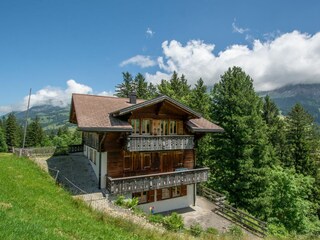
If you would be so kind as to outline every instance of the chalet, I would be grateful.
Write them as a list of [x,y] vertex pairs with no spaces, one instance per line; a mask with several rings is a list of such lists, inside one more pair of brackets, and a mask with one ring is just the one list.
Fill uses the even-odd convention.
[[99,187],[106,190],[109,196],[125,195],[127,197],[138,197],[140,207],[147,212],[152,205],[156,212],[160,212],[189,206],[195,204],[196,184],[202,182],[207,181],[209,169],[196,166],[195,146],[198,140],[207,133],[223,132],[222,128],[204,118],[198,113],[177,101],[166,96],[162,96],[149,100],[136,99],[134,94],[126,98],[121,98],[79,94],[73,94],[72,99],[70,117],[70,122],[76,124],[83,133],[84,154],[90,161],[99,182]]

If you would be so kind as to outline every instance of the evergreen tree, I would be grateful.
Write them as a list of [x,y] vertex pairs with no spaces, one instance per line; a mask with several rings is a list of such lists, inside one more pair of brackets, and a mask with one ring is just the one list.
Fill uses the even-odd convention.
[[44,146],[44,144],[45,134],[39,121],[39,119],[37,116],[36,119],[29,124],[27,128],[26,142],[26,146],[29,147],[37,147]]
[[258,208],[261,204],[261,196],[266,191],[267,179],[267,173],[272,162],[270,156],[270,148],[268,144],[266,133],[266,125],[261,116],[262,108],[262,101],[255,93],[253,87],[253,81],[240,67],[234,67],[226,72],[221,78],[221,81],[215,85],[211,93],[212,101],[211,119],[221,126],[226,131],[222,134],[213,136],[211,158],[208,163],[211,167],[212,172],[210,185],[220,191],[227,192],[231,202],[252,212],[259,212]]
[[116,88],[116,94],[114,94],[118,97],[123,97],[127,98],[129,95],[129,94],[133,92],[135,88],[134,83],[134,81],[132,75],[128,72],[124,72],[122,73],[123,77],[123,81],[122,83],[117,85]]
[[190,94],[191,90],[190,89],[190,85],[188,85],[187,80],[183,74],[182,74],[181,78],[179,78],[177,73],[174,71],[170,80],[169,81],[165,80],[162,80],[160,84],[158,86],[158,90],[160,94],[163,94],[168,96],[185,104],[188,104],[188,98]]
[[191,90],[190,99],[189,98],[189,103],[188,105],[194,110],[200,113],[206,118],[210,117],[209,116],[210,101],[210,97],[208,93],[207,92],[207,87],[204,83],[202,79],[203,78],[200,78],[195,85],[195,88]]
[[7,152],[8,150],[8,148],[6,142],[4,131],[2,127],[0,127],[0,152]]
[[307,175],[315,176],[317,172],[316,162],[319,149],[319,145],[316,128],[314,121],[311,115],[306,112],[300,104],[296,104],[289,113],[287,118],[288,126],[288,131],[287,138],[289,147],[290,155],[291,162],[286,164],[294,167],[297,173],[301,173]]
[[133,92],[137,93],[136,94],[137,98],[144,99],[150,99],[156,96],[157,95],[156,88],[152,83],[148,83],[145,78],[141,73],[138,73],[133,79],[133,77],[129,72],[125,72],[124,74],[123,72],[123,81],[122,83],[117,85],[116,88],[116,93],[115,95],[119,97],[127,97]]
[[284,164],[289,157],[286,138],[286,122],[280,115],[279,110],[275,103],[271,100],[268,95],[264,98],[263,111],[262,116],[266,123],[268,128],[267,133],[268,139],[274,150],[274,154],[273,158],[278,160],[279,163]]
[[7,118],[5,124],[6,142],[8,147],[17,147],[21,145],[22,128],[18,125],[17,120],[14,114],[12,113],[10,113]]

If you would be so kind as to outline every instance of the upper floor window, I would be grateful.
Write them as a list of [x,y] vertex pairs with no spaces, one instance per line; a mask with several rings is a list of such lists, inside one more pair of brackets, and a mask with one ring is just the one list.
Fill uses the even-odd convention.
[[139,134],[140,132],[140,120],[138,119],[131,119],[131,123],[133,130],[132,129],[132,134]]
[[161,120],[161,135],[168,135],[168,120]]
[[177,134],[177,122],[175,121],[170,120],[169,133],[170,134]]
[[142,131],[141,133],[144,134],[150,134],[151,121],[148,119],[143,119],[142,122],[141,132]]

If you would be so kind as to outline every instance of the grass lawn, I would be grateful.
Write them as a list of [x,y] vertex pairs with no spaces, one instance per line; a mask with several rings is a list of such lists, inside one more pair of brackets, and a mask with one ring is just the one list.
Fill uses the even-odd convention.
[[139,226],[138,223],[133,223],[126,220],[112,217],[92,210],[80,201],[75,200],[66,192],[61,188],[55,185],[53,179],[46,173],[41,170],[30,160],[23,158],[18,158],[10,154],[0,154],[0,239],[51,239],[122,239],[177,239],[177,234],[166,233],[162,234],[155,231],[145,229]]

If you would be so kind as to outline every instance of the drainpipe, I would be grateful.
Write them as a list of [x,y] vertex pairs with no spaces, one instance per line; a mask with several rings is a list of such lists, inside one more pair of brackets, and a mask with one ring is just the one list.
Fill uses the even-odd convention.
[[99,172],[98,182],[99,186],[98,184],[99,189],[101,189],[101,168],[102,152],[102,144],[106,136],[106,134],[105,132],[100,142],[99,143],[99,169],[98,173]]

